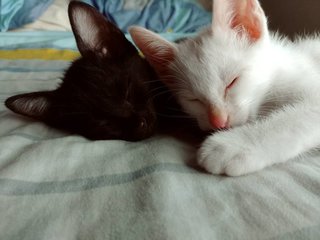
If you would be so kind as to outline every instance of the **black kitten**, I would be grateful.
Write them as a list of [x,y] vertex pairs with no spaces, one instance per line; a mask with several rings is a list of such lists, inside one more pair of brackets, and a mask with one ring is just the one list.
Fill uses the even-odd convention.
[[8,98],[5,103],[8,108],[17,113],[42,121],[50,126],[81,135],[93,140],[104,139],[120,139],[132,141],[140,140],[151,136],[155,130],[156,114],[146,85],[155,78],[153,70],[145,60],[141,57],[136,49],[126,38],[122,32],[95,9],[87,4],[79,2],[71,2],[69,6],[69,17],[71,24],[81,56],[78,60],[74,61],[67,71],[59,88],[53,91],[36,92],[18,95]]

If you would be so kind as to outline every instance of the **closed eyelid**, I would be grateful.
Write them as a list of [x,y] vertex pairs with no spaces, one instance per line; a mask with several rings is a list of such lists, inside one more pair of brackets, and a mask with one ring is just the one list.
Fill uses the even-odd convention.
[[228,83],[227,88],[228,89],[229,89],[234,86],[239,79],[239,77],[235,77],[231,79],[234,79]]
[[198,101],[200,101],[200,99],[196,98],[189,98],[188,100],[193,102]]
[[199,101],[199,98],[194,94],[185,92],[184,94],[183,94],[185,98],[189,101]]
[[132,83],[129,81],[127,84],[127,88],[125,92],[125,99],[127,100],[129,97],[132,86]]
[[229,90],[231,90],[238,81],[239,77],[234,77],[236,78],[232,78],[234,79],[230,82],[228,83],[230,84],[226,85],[224,93],[224,97],[225,99],[228,95]]
[[205,103],[202,99],[198,98],[190,98],[192,99],[188,99],[188,101],[194,103],[194,104],[198,104],[205,105]]
[[181,96],[183,96],[185,100],[189,101],[190,102],[197,102],[204,103],[204,101],[202,97],[199,97],[199,95],[194,93],[195,92],[187,91],[183,91],[185,92],[181,92]]

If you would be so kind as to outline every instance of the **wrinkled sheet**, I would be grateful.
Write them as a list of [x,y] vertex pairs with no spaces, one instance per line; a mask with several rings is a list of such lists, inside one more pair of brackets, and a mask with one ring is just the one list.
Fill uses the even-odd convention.
[[36,20],[39,16],[45,12],[48,7],[52,4],[53,0],[0,0],[0,32],[6,31],[9,29],[13,29],[18,28],[26,24]]
[[[300,159],[268,168],[255,174],[236,178],[209,175],[195,167],[195,157],[197,144],[192,144],[180,138],[169,135],[160,134],[141,142],[133,143],[122,141],[89,141],[82,137],[68,134],[55,130],[35,121],[15,115],[3,107],[3,101],[11,95],[24,92],[55,88],[64,70],[78,53],[62,48],[68,36],[58,34],[50,40],[50,35],[41,37],[14,33],[16,35],[5,34],[0,36],[0,42],[14,36],[21,50],[13,50],[14,42],[11,38],[10,44],[2,43],[0,53],[0,234],[0,240],[23,239],[167,239],[181,240],[196,239],[254,239],[320,239],[320,158],[318,152]],[[40,50],[31,44],[38,41],[43,44]],[[22,38],[27,38],[27,49],[23,49]],[[7,45],[12,47],[5,51]]]
[[120,29],[126,32],[131,25],[137,25],[142,26],[159,33],[167,32],[192,33],[210,24],[212,16],[210,12],[206,10],[195,0],[116,0],[81,0],[92,5],[107,17],[118,25]]

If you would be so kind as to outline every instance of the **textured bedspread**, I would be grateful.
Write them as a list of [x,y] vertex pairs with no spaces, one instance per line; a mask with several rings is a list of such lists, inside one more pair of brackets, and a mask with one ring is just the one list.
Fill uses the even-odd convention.
[[[23,239],[33,240],[42,239],[162,239],[182,240],[201,239],[216,240],[232,239],[320,239],[320,153],[269,168],[252,175],[236,178],[209,175],[194,167],[196,145],[169,135],[158,135],[142,142],[134,143],[122,141],[89,141],[79,136],[71,136],[9,112],[2,104],[6,97],[18,93],[55,88],[63,71],[78,53],[68,50],[61,50],[66,43],[73,45],[68,34],[59,34],[50,40],[28,35],[25,42],[29,49],[4,51],[4,48],[13,48],[13,42],[2,43],[0,53],[0,229],[0,240]],[[32,42],[37,42],[51,49],[30,49]],[[18,40],[23,39],[25,33],[16,34]],[[3,34],[0,39],[9,39],[12,35]]]

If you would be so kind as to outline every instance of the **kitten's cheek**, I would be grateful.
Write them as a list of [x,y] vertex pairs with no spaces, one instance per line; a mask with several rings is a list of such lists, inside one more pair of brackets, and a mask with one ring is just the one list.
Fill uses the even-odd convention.
[[208,131],[212,130],[212,128],[210,124],[207,120],[208,119],[198,119],[197,121],[200,129],[203,131]]
[[239,107],[235,107],[230,109],[229,118],[229,126],[232,127],[240,126],[246,124],[249,120],[249,111],[246,109]]
[[193,103],[191,108],[191,106],[187,104],[183,105],[181,104],[186,113],[193,117],[196,121],[199,127],[202,131],[208,131],[212,130],[212,128],[208,120],[207,114],[205,110],[202,106],[195,106]]
[[231,117],[230,122],[231,127],[244,125],[245,124],[249,121],[249,117],[248,113],[243,113],[243,114],[235,116],[233,119]]

